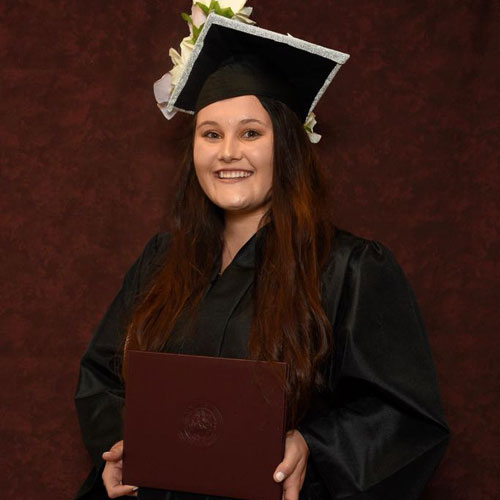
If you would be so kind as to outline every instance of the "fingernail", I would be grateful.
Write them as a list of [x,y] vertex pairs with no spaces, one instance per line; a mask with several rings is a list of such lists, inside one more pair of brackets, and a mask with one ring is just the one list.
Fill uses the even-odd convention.
[[136,486],[131,490],[133,491],[137,491],[138,489],[138,487]]
[[275,476],[274,475],[276,481],[281,482],[285,477],[284,473],[280,471],[276,473]]

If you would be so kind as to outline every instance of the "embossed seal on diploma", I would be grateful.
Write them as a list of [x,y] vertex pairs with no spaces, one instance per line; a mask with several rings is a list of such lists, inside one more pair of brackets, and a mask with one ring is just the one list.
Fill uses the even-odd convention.
[[211,403],[204,401],[193,403],[187,407],[184,413],[180,424],[179,437],[191,445],[203,447],[210,446],[216,442],[220,433],[222,422],[222,415],[218,408]]

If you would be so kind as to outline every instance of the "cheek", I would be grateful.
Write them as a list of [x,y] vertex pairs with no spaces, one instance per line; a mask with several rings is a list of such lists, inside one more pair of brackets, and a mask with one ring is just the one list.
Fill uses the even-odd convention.
[[198,174],[200,169],[203,164],[203,160],[205,156],[202,151],[202,147],[200,146],[199,142],[195,140],[193,146],[193,159],[195,167],[196,173]]
[[261,179],[269,189],[272,185],[273,175],[273,154],[272,141],[267,147],[262,149],[257,152],[255,158],[254,156],[254,161],[260,170],[262,174]]
[[193,160],[196,174],[200,183],[204,183],[204,178],[210,170],[211,163],[210,152],[201,144],[195,141],[193,147]]

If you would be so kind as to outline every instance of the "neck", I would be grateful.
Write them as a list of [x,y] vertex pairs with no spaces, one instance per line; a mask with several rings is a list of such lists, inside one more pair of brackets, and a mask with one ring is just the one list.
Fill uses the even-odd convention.
[[242,247],[258,230],[260,222],[268,207],[257,213],[245,214],[232,213],[228,211],[225,212],[224,244],[222,260],[221,272],[227,267],[234,257]]
[[247,214],[239,214],[228,212],[225,213],[224,241],[235,255],[238,251],[258,230],[260,222],[266,211],[265,209],[257,213]]

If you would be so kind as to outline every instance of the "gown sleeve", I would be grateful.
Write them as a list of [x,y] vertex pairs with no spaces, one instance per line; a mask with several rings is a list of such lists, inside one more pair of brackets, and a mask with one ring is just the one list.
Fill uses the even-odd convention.
[[[153,269],[152,263],[159,250],[161,232],[149,240],[141,254],[125,275],[121,288],[98,325],[86,350],[81,358],[79,376],[75,396],[75,403],[84,443],[91,457],[94,467],[75,498],[81,498],[92,490],[103,468],[104,464],[101,454],[122,438],[122,410],[124,398],[124,388],[120,377],[121,367],[121,356],[119,352],[123,336],[135,299]],[[91,495],[84,498],[101,498],[97,495]]]
[[443,414],[432,357],[423,323],[413,292],[392,252],[377,241],[366,240],[351,252],[342,284],[342,291],[337,306],[325,310],[332,321],[336,350],[326,370],[328,387],[298,428],[310,448],[309,462],[324,497],[332,499],[357,500],[403,500],[418,499],[431,475],[439,463],[449,440],[449,429]]

